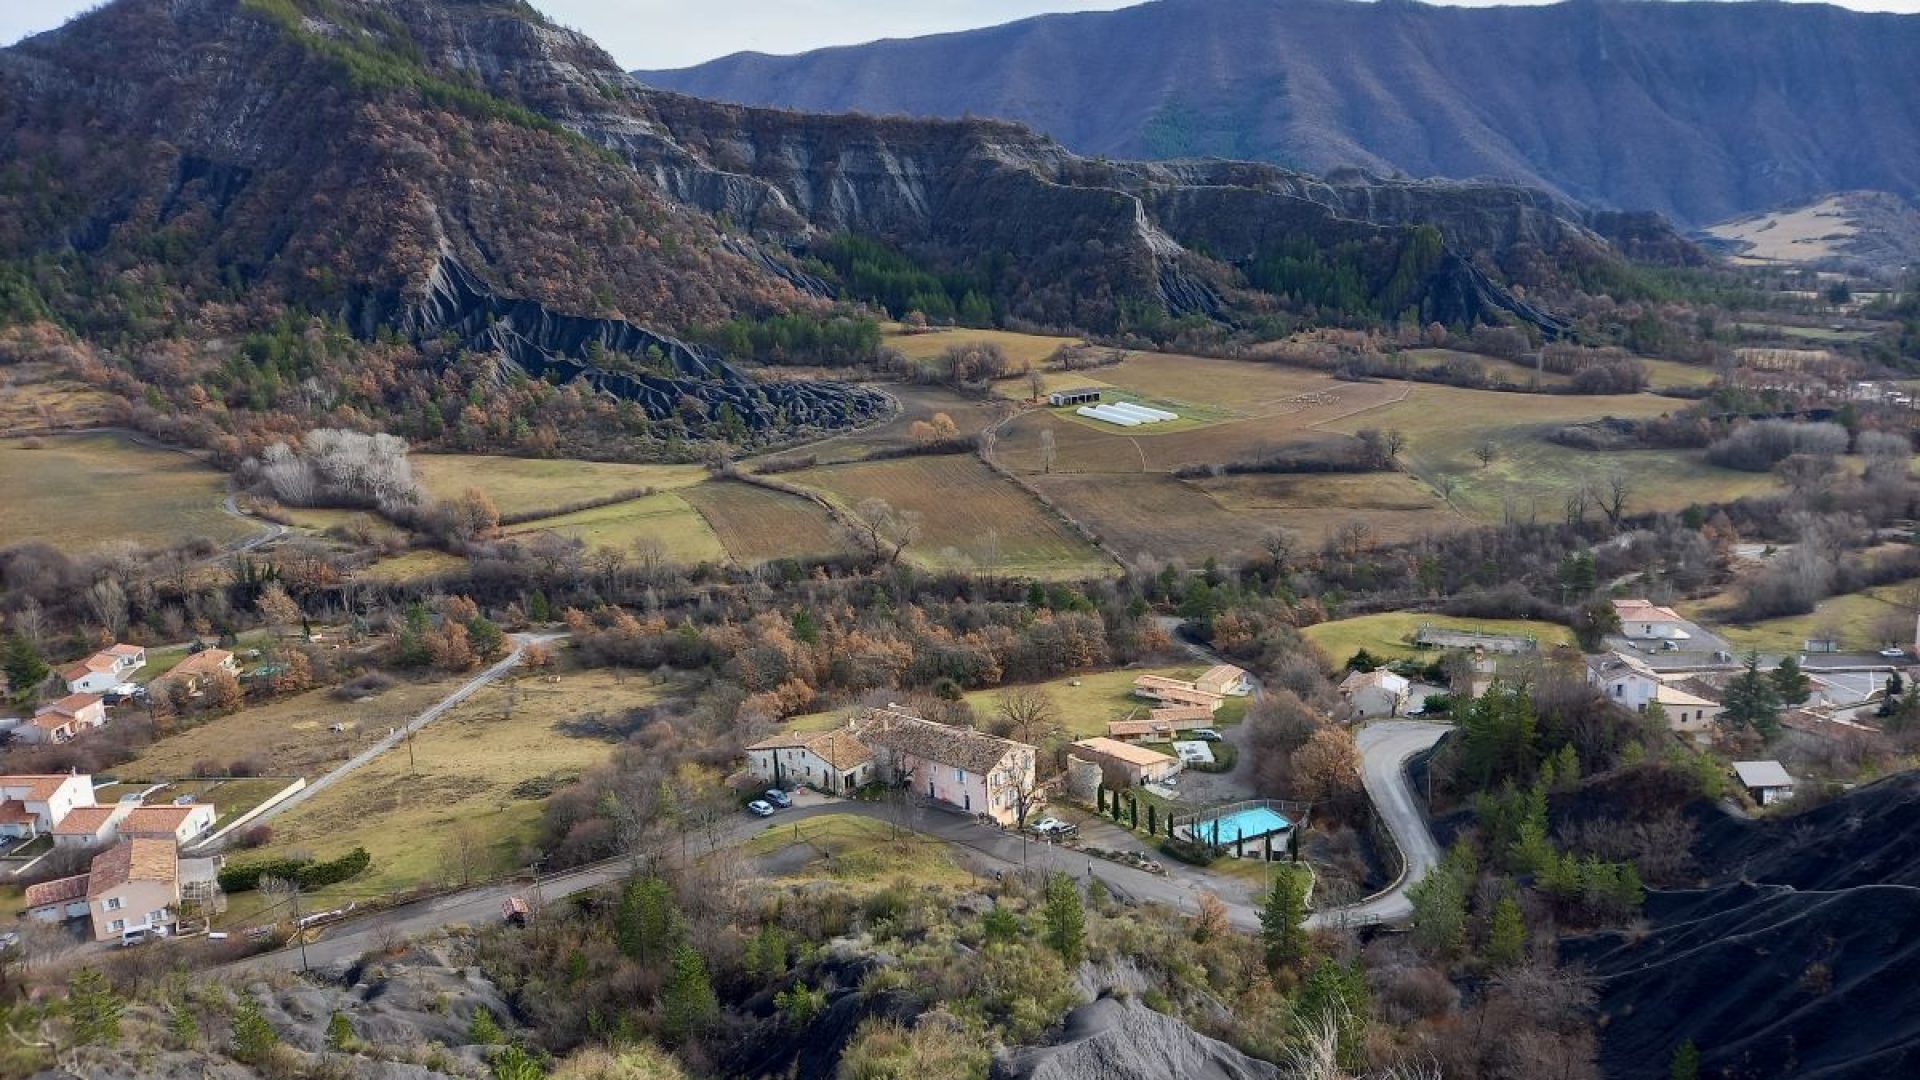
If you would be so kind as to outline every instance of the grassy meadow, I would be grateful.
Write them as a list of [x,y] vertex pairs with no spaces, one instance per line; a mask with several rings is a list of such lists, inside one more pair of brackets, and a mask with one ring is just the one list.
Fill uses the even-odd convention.
[[1303,629],[1302,634],[1322,651],[1331,664],[1339,666],[1362,648],[1377,657],[1395,659],[1438,658],[1439,650],[1416,648],[1411,641],[1420,627],[1429,625],[1446,629],[1518,636],[1535,636],[1543,649],[1573,641],[1572,630],[1556,624],[1524,620],[1469,619],[1417,612],[1392,612],[1320,623]]
[[143,446],[116,434],[89,434],[28,439],[0,439],[0,492],[6,492],[6,513],[0,513],[0,546],[40,540],[67,551],[81,551],[115,541],[162,545],[204,536],[224,544],[258,532],[256,525],[223,512],[227,478],[188,454]]
[[659,701],[663,691],[659,682],[605,671],[564,674],[556,684],[533,678],[491,685],[415,736],[411,756],[403,743],[274,821],[274,842],[262,855],[305,852],[319,858],[336,857],[359,845],[373,854],[373,866],[365,876],[315,895],[314,906],[326,905],[330,892],[341,898],[398,890],[454,877],[456,864],[465,863],[467,876],[476,879],[512,871],[534,836],[547,791],[610,759],[612,744],[603,739],[568,733],[567,723],[598,714],[615,713]]

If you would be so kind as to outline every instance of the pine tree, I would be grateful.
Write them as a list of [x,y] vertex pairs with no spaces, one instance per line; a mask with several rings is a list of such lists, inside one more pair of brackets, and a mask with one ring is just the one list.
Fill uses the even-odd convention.
[[1758,653],[1750,651],[1746,659],[1744,669],[1729,682],[1723,696],[1721,722],[1735,730],[1751,729],[1764,738],[1770,738],[1777,733],[1780,696],[1772,679],[1760,670]]
[[1489,965],[1497,969],[1516,967],[1524,958],[1527,934],[1527,929],[1521,908],[1511,895],[1500,897],[1496,903],[1490,917],[1486,958]]
[[476,616],[466,623],[469,639],[469,643],[475,654],[485,661],[496,660],[505,650],[506,640],[504,633],[497,624],[483,616]]
[[1309,879],[1307,873],[1293,864],[1280,864],[1277,868],[1273,887],[1268,893],[1261,912],[1261,934],[1266,965],[1271,972],[1297,968],[1307,957],[1309,941],[1305,920],[1305,911]]
[[1770,679],[1781,702],[1786,705],[1802,705],[1810,698],[1812,686],[1810,677],[1802,670],[1796,657],[1788,654],[1770,674]]
[[1669,1072],[1669,1080],[1699,1080],[1700,1072],[1700,1058],[1698,1046],[1689,1038],[1677,1047],[1672,1057]]
[[343,1012],[335,1011],[330,1016],[326,1031],[326,1045],[329,1050],[343,1052],[349,1050],[355,1043],[356,1037],[350,1021]]
[[174,1000],[169,1003],[167,1010],[169,1032],[178,1048],[184,1050],[192,1050],[198,1046],[200,1031],[198,1021],[188,1004],[181,1000]]
[[232,1022],[232,1057],[246,1064],[260,1064],[280,1041],[280,1037],[263,1015],[259,1000],[249,991],[242,995],[234,1011]]
[[548,1075],[537,1059],[519,1046],[506,1046],[489,1059],[489,1065],[495,1080],[543,1080]]
[[537,624],[552,622],[553,614],[550,602],[544,592],[537,589],[528,599],[528,618],[530,622]]
[[50,668],[30,641],[22,635],[16,633],[9,636],[4,658],[4,669],[12,694],[21,699],[39,689],[49,676]]
[[1338,1057],[1341,1064],[1350,1069],[1360,1066],[1361,1039],[1371,1012],[1370,995],[1366,985],[1364,968],[1358,958],[1348,965],[1328,959],[1316,965],[1303,984],[1295,1004],[1296,1020],[1305,1025],[1318,1025],[1331,1021],[1338,1035]]
[[698,1032],[708,1023],[719,1007],[704,958],[700,952],[688,945],[681,945],[674,955],[671,972],[662,992],[663,1019],[666,1031],[674,1038],[684,1039]]
[[[502,1045],[508,1041],[490,1009],[483,1006],[476,1009],[470,1020],[468,1032],[468,1042],[473,1045],[486,1046]],[[341,1014],[335,1013],[342,1020],[346,1019]],[[328,1036],[331,1038],[331,1027]]]
[[630,883],[623,896],[617,924],[617,942],[624,955],[649,965],[667,958],[678,934],[678,919],[669,885],[656,875]]
[[124,1003],[99,970],[92,968],[84,968],[70,980],[67,1007],[74,1041],[81,1045],[93,1045],[113,1042],[119,1038],[121,1017],[124,1010]]
[[1085,916],[1082,898],[1072,879],[1063,874],[1054,874],[1048,881],[1045,891],[1044,914],[1045,929],[1043,939],[1071,967],[1079,964],[1085,955]]

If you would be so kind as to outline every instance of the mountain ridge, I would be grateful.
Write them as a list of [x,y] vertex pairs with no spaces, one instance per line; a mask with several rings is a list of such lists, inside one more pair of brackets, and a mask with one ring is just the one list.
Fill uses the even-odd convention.
[[1254,158],[1323,173],[1346,165],[1422,176],[1495,177],[1603,208],[1656,211],[1697,226],[1836,190],[1861,188],[1920,193],[1920,115],[1908,70],[1920,46],[1920,17],[1858,13],[1823,6],[1573,2],[1544,7],[1460,8],[1322,0],[1161,0],[1115,11],[1049,15],[979,30],[826,49],[788,57],[741,53],[682,70],[635,72],[648,85],[758,105],[930,116],[993,115],[1033,125],[1080,153],[1126,157]]

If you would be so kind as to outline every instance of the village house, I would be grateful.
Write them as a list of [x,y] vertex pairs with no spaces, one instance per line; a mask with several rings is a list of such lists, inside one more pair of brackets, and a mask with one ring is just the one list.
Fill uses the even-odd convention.
[[219,671],[238,676],[239,666],[233,653],[223,649],[209,648],[185,658],[163,675],[154,680],[155,688],[165,684],[184,684],[191,695],[202,692],[207,681]]
[[756,742],[747,748],[749,773],[762,782],[777,787],[807,786],[833,794],[848,794],[869,783],[873,777],[873,754],[848,727],[822,732],[781,734]]
[[1795,782],[1777,760],[1736,762],[1732,764],[1739,781],[1756,803],[1764,807],[1789,798],[1793,795]]
[[177,845],[167,840],[138,839],[125,841],[96,857],[91,864],[86,894],[96,941],[125,940],[128,936],[146,933],[166,934],[176,922],[180,893]]
[[1587,658],[1588,682],[1610,701],[1638,712],[1645,712],[1656,702],[1665,714],[1669,729],[1698,737],[1709,732],[1723,711],[1712,683],[1694,676],[1663,677],[1638,658],[1618,651]]
[[1644,599],[1621,599],[1614,601],[1614,608],[1621,625],[1621,634],[1629,639],[1679,642],[1689,640],[1691,636],[1686,629],[1686,620],[1670,608],[1656,605]]
[[87,894],[90,875],[84,873],[29,886],[24,893],[24,903],[27,916],[41,922],[58,923],[87,917],[89,909]]
[[94,803],[91,777],[84,775],[57,774],[53,775],[20,775],[0,777],[0,835],[22,839],[51,834],[62,820],[77,808],[92,807]]
[[216,805],[209,803],[192,803],[188,804],[137,807],[125,815],[116,826],[117,835],[122,839],[159,839],[185,846],[210,831],[218,817]]
[[1102,770],[1105,786],[1115,790],[1162,782],[1178,775],[1182,768],[1180,759],[1139,746],[1104,737],[1094,737],[1073,742],[1069,750],[1070,756],[1098,764]]
[[70,694],[104,694],[125,682],[147,663],[146,649],[137,645],[115,644],[63,669],[60,673]]
[[1136,697],[1160,703],[1167,706],[1206,708],[1210,714],[1218,711],[1224,701],[1223,695],[1202,690],[1192,682],[1155,675],[1141,675],[1135,679],[1133,692]]
[[1380,669],[1370,672],[1353,672],[1342,681],[1337,690],[1360,716],[1370,718],[1399,716],[1408,703],[1412,684],[1407,678],[1385,669]]
[[56,848],[77,848],[100,847],[112,843],[117,837],[117,825],[137,804],[123,803],[110,806],[92,806],[75,808],[51,830]]
[[1220,664],[1209,669],[1193,681],[1195,688],[1203,692],[1224,696],[1240,697],[1249,695],[1253,692],[1254,682],[1250,674],[1243,669],[1229,664]]
[[15,728],[15,738],[22,742],[42,744],[49,743],[57,744],[64,743],[81,734],[105,726],[106,718],[104,700],[96,694],[72,694],[38,707],[32,720]]
[[917,793],[967,812],[985,815],[1004,825],[1016,824],[1022,814],[1022,802],[1035,799],[1037,750],[1029,745],[959,727],[935,723],[896,708],[872,710],[853,724],[853,733],[872,753],[877,777],[885,782],[904,786]]

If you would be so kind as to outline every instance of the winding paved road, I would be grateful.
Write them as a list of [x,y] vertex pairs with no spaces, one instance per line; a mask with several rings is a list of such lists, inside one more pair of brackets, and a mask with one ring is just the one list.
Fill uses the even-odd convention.
[[[906,823],[929,842],[955,846],[976,874],[1029,869],[1065,873],[1076,878],[1097,877],[1117,896],[1132,901],[1161,903],[1196,911],[1202,893],[1219,895],[1236,929],[1259,929],[1258,897],[1232,894],[1221,881],[1177,866],[1164,876],[1083,855],[975,822],[971,817],[929,808],[910,815]],[[1412,911],[1405,892],[1437,864],[1439,850],[1411,789],[1405,766],[1410,758],[1434,746],[1450,728],[1440,724],[1386,720],[1363,729],[1359,735],[1365,787],[1402,850],[1406,869],[1387,890],[1356,903],[1313,915],[1308,924],[1316,928],[1402,922]],[[498,919],[503,900],[530,892],[531,886],[521,883],[482,886],[369,915],[338,926],[332,935],[307,947],[305,962],[316,968],[341,968],[389,940],[458,925],[482,925]],[[796,794],[799,804],[767,822],[743,816],[696,845],[709,851],[736,847],[767,831],[790,828],[809,818],[830,814],[848,814],[895,821],[902,812],[898,807],[835,800],[805,792]],[[541,879],[537,888],[544,903],[608,885],[632,873],[631,861],[622,857]],[[303,957],[297,947],[253,957],[234,966],[249,970],[299,970]],[[491,680],[484,674],[467,693]]]
[[1317,927],[1405,921],[1413,910],[1406,891],[1428,874],[1439,861],[1438,846],[1411,787],[1406,768],[1409,759],[1432,748],[1451,728],[1446,725],[1415,721],[1395,720],[1376,722],[1360,730],[1356,739],[1362,758],[1362,782],[1377,812],[1382,816],[1402,856],[1404,870],[1388,889],[1362,901],[1312,915],[1308,924]]

